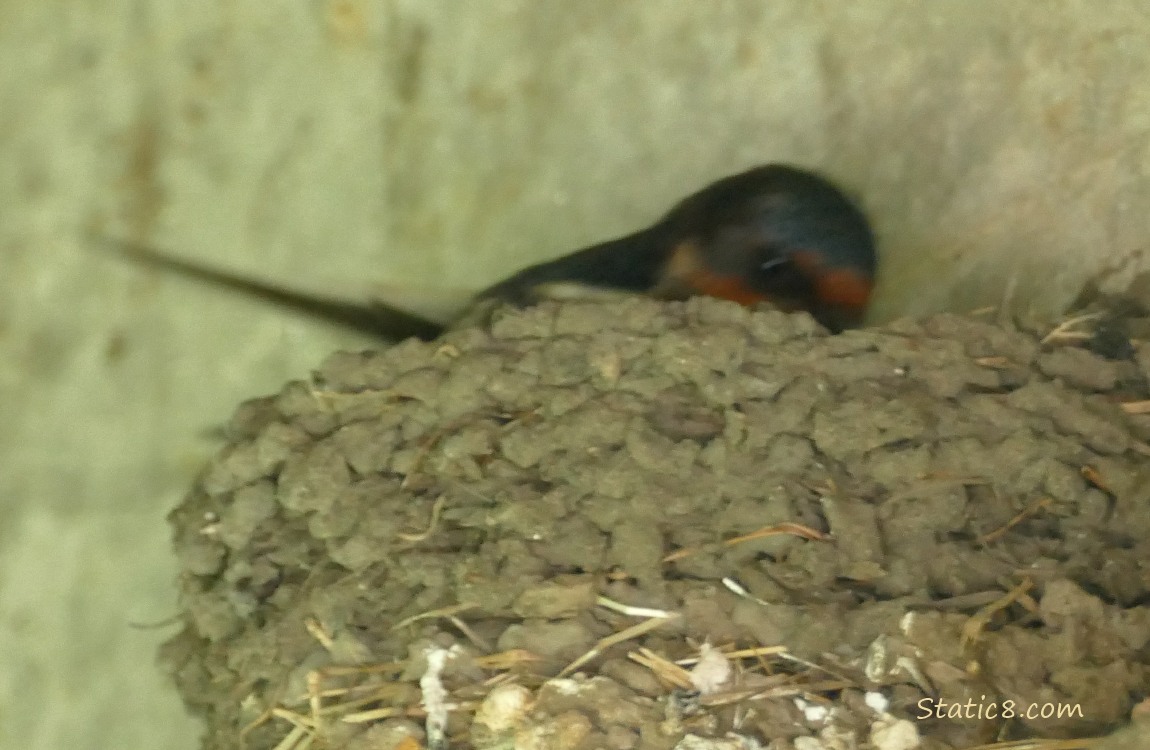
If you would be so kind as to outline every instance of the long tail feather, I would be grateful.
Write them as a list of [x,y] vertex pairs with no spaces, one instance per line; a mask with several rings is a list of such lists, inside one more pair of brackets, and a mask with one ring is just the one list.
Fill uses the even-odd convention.
[[290,288],[239,273],[206,265],[169,254],[136,242],[99,235],[96,240],[104,247],[135,263],[171,272],[214,286],[237,291],[249,296],[391,341],[414,337],[429,341],[442,333],[446,324],[402,308],[383,298],[367,298],[359,302],[342,297]]

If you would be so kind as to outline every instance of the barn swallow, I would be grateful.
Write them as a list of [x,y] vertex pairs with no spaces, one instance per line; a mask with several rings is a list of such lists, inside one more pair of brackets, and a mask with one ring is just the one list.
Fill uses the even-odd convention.
[[[665,299],[682,299],[697,295],[718,297],[749,306],[765,302],[787,311],[805,310],[834,333],[862,323],[872,292],[877,263],[874,240],[865,216],[839,189],[819,175],[787,165],[771,164],[718,180],[680,202],[651,227],[525,269],[473,296],[471,307],[501,302],[524,307],[572,286],[627,291]],[[430,312],[420,308],[427,295],[403,294],[402,288],[376,289],[368,302],[314,290],[292,289],[180,259],[134,243],[109,240],[122,254],[141,262],[232,289],[394,340],[411,336],[430,340],[461,318],[467,303]]]
[[572,282],[595,287],[620,289],[670,300],[705,294],[750,306],[765,302],[787,311],[805,310],[834,332],[861,325],[872,293],[877,263],[874,239],[865,216],[840,190],[818,174],[774,163],[719,180],[681,201],[652,227],[523,270],[479,294],[480,298],[495,297],[518,305],[534,301],[550,284]]

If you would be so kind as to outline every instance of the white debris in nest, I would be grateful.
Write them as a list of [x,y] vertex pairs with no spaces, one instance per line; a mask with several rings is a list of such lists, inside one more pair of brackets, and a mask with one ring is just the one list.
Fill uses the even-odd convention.
[[889,699],[881,693],[876,691],[867,691],[864,696],[864,701],[866,705],[880,715],[885,714],[889,707],[890,703]]
[[856,750],[860,747],[855,732],[848,728],[832,724],[819,731],[819,741],[823,750]]
[[920,747],[921,741],[916,727],[910,720],[898,719],[888,714],[881,717],[870,727],[870,741],[876,750],[913,750]]
[[476,713],[474,722],[482,724],[492,732],[503,732],[518,726],[530,708],[532,700],[531,693],[527,688],[516,684],[504,684],[494,688],[483,701]]
[[710,738],[688,733],[675,745],[674,750],[759,750],[763,747],[756,739],[734,733],[729,733],[721,738]]
[[821,742],[816,738],[808,736],[802,736],[794,739],[793,743],[795,750],[825,750],[825,749]]
[[574,679],[566,678],[554,678],[544,683],[560,695],[571,696],[579,694],[582,689],[582,684]]
[[420,680],[423,707],[427,713],[425,725],[428,749],[435,750],[446,747],[446,738],[445,733],[450,705],[447,703],[448,693],[442,683],[441,676],[447,661],[462,652],[458,645],[453,645],[449,648],[433,647],[426,649],[427,669]]
[[882,682],[889,670],[888,661],[887,639],[885,635],[880,634],[867,648],[863,669],[865,677],[872,682]]
[[905,635],[909,635],[916,622],[916,613],[912,611],[907,611],[900,620],[899,625],[900,632]]
[[806,721],[811,724],[822,724],[829,718],[829,708],[824,705],[808,701],[800,697],[795,697],[793,700],[794,704],[803,714]]
[[698,661],[689,673],[692,686],[702,695],[708,695],[719,691],[730,681],[732,674],[732,668],[731,663],[723,653],[705,642],[700,648]]

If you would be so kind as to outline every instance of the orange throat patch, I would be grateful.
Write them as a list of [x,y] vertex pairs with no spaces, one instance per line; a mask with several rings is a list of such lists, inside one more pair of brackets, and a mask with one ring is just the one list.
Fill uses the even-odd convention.
[[671,255],[660,287],[664,289],[703,295],[729,300],[745,306],[752,306],[761,302],[769,302],[769,298],[753,289],[738,276],[717,274],[707,269],[701,258],[697,244],[688,240],[676,246]]
[[814,282],[815,294],[821,304],[831,307],[849,310],[860,314],[865,311],[869,303],[873,287],[872,281],[854,269],[830,267],[824,264],[818,254],[813,251],[797,251],[793,255],[794,262],[803,273]]
[[839,310],[860,318],[867,309],[873,288],[872,280],[854,269],[827,266],[816,251],[798,251],[791,256],[798,270],[813,282],[814,299],[805,302],[791,299],[775,299],[754,289],[741,276],[719,274],[708,269],[702,259],[696,243],[688,241],[676,246],[670,257],[663,279],[659,286],[661,292],[673,294],[700,294],[732,301],[745,306],[752,306],[764,302],[772,303],[781,309],[791,311],[808,307],[820,307]]

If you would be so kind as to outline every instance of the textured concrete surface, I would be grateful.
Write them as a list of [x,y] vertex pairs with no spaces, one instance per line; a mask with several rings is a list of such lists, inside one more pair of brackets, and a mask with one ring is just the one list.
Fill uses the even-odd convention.
[[214,444],[205,434],[240,400],[304,372],[332,348],[366,343],[226,295],[117,264],[93,252],[82,233],[93,224],[196,256],[285,277],[354,286],[373,281],[477,287],[516,267],[646,223],[683,194],[724,173],[765,160],[789,160],[821,168],[859,195],[874,218],[887,259],[876,317],[1010,301],[1018,308],[1054,313],[1093,275],[1119,287],[1148,266],[1150,90],[1141,84],[1150,56],[1150,17],[1139,0],[1048,3],[915,3],[887,0],[852,5],[794,0],[707,3],[497,0],[467,5],[427,0],[191,3],[162,0],[92,2],[0,0],[0,632],[0,748],[193,747],[196,729],[152,666],[151,650],[167,631],[130,628],[173,612],[172,564],[163,517]]

